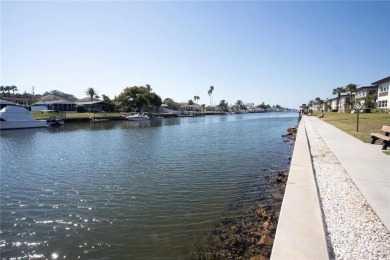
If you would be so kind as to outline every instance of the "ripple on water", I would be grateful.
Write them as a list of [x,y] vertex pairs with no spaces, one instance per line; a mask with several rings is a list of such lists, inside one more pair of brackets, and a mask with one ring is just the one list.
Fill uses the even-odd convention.
[[292,147],[281,139],[287,128],[296,123],[294,118],[263,118],[251,115],[240,119],[228,116],[222,120],[218,117],[206,117],[201,120],[175,119],[163,123],[159,126],[135,127],[125,122],[109,122],[106,127],[92,128],[88,125],[76,127],[70,124],[60,132],[41,131],[29,134],[0,136],[2,149],[0,161],[8,163],[3,165],[0,177],[1,193],[1,235],[0,248],[2,257],[51,258],[66,259],[89,258],[151,258],[188,256],[194,244],[224,218],[247,212],[260,205],[271,204],[282,199],[270,191],[269,181],[263,177],[284,168],[288,165],[279,159],[291,157]]

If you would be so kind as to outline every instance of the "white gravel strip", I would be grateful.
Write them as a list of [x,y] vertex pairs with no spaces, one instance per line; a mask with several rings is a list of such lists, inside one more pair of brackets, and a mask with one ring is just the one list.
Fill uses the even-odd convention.
[[306,119],[305,124],[312,157],[315,176],[319,192],[320,201],[323,213],[327,241],[331,259],[390,259],[390,233],[383,224],[366,201],[347,173],[330,150],[314,127]]

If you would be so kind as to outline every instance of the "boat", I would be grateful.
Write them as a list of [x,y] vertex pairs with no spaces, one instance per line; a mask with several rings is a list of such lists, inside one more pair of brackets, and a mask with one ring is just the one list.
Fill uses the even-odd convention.
[[48,126],[59,126],[64,125],[64,120],[61,118],[48,118],[46,121]]
[[142,114],[143,115],[139,114],[134,114],[136,115],[126,116],[126,118],[127,120],[134,121],[149,120],[150,119],[149,116]]
[[46,127],[47,123],[46,120],[37,120],[32,116],[31,112],[24,107],[20,106],[8,105],[0,110],[0,130],[17,129],[35,128]]
[[90,121],[95,123],[100,122],[105,122],[109,120],[110,119],[104,118],[100,118],[92,117],[91,116]]

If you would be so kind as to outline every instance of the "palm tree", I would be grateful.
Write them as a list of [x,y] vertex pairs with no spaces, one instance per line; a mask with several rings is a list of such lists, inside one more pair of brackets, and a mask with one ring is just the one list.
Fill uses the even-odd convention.
[[377,94],[370,94],[372,95],[367,95],[364,99],[364,105],[365,109],[367,109],[374,108],[374,104],[376,103],[377,98]]
[[85,95],[86,94],[90,97],[90,101],[93,101],[93,97],[98,94],[97,93],[93,88],[89,88],[85,91]]
[[358,85],[354,84],[351,83],[349,84],[345,87],[346,92],[350,93],[350,101],[352,107],[352,93],[356,92],[357,86]]
[[227,111],[227,107],[228,105],[225,100],[221,100],[219,105],[218,105],[223,111]]
[[346,92],[346,91],[343,87],[339,87],[334,89],[333,90],[332,94],[335,95],[339,96],[338,97],[338,102],[337,100],[338,105],[337,106],[339,110],[339,107],[341,94]]
[[235,104],[238,109],[241,110],[243,102],[241,101],[243,100],[237,100],[236,104]]
[[316,97],[315,101],[317,101],[317,112],[319,108],[319,106],[322,111],[322,106],[323,102],[320,97]]
[[213,85],[212,87],[211,85],[210,88],[208,92],[208,94],[210,98],[210,104],[212,107],[212,93],[214,89]]
[[201,98],[198,96],[194,96],[195,103],[196,102]]
[[17,88],[14,84],[13,86],[10,87],[13,93],[14,96],[14,92],[19,90]]
[[325,110],[324,105],[325,102],[323,102],[325,101],[320,99],[319,101],[320,109],[322,112]]
[[10,94],[11,86],[5,86],[4,89],[4,91],[8,92],[8,96],[10,96]]
[[145,86],[148,91],[151,92],[152,90],[151,85],[150,84],[146,84]]

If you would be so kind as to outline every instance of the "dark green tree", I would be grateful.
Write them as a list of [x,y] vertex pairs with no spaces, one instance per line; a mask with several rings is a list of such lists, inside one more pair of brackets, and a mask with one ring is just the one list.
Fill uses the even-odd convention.
[[225,100],[221,100],[218,106],[219,107],[224,111],[227,111],[228,109],[228,104]]
[[43,96],[48,95],[53,95],[64,98],[65,99],[71,101],[76,101],[77,99],[74,95],[70,94],[67,94],[57,90],[53,90],[49,92],[45,92],[42,94]]
[[369,108],[374,108],[375,106],[375,105],[377,98],[377,94],[370,94],[372,95],[368,95],[363,99],[364,101],[364,106],[366,109]]
[[157,107],[161,106],[162,102],[162,100],[160,96],[153,92],[152,91],[149,95],[149,102],[151,106]]
[[201,98],[199,96],[194,96],[194,101],[196,102]]
[[10,89],[13,93],[14,96],[15,92],[15,91],[18,91],[17,87],[15,85],[11,85],[13,86],[10,86]]
[[164,98],[163,104],[166,104],[169,108],[174,109],[178,109],[180,108],[180,104],[174,101],[174,100],[170,98],[166,98],[165,100]]
[[341,95],[346,92],[345,88],[341,87],[339,87],[334,89],[333,89],[332,93],[333,95],[337,95],[337,96],[340,100]]
[[94,96],[98,95],[97,94],[97,92],[91,87],[89,88],[85,91],[85,95],[86,94],[90,97],[90,101],[93,101]]
[[353,99],[352,101],[353,96],[352,94],[356,92],[357,86],[356,84],[351,83],[346,86],[345,87],[346,93],[347,91],[350,95],[350,100],[352,106],[353,101]]
[[320,109],[324,109],[323,108],[324,101],[319,97],[318,96],[315,100],[317,101],[320,108]]
[[149,91],[146,87],[142,86],[134,86],[132,87],[127,87],[118,95],[117,100],[121,102],[124,107],[125,105],[126,110],[135,109],[139,111],[144,111],[149,110],[149,106],[160,106],[162,103],[161,99],[158,95],[154,93]]
[[108,103],[112,103],[111,99],[107,96],[103,94],[102,93],[102,98],[104,102]]
[[11,86],[5,86],[4,89],[7,93],[8,91],[8,96],[10,96]]

